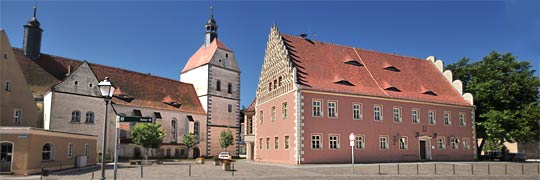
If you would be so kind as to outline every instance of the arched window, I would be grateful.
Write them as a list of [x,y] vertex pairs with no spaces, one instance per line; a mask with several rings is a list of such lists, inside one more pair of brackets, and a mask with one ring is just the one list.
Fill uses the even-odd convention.
[[94,122],[94,112],[89,111],[87,112],[86,113],[86,121],[84,122],[91,124],[95,123]]
[[175,119],[174,118],[171,122],[171,133],[172,139],[171,137],[171,142],[177,142],[177,120]]
[[44,146],[43,144],[42,151],[42,160],[52,160],[53,146],[51,144],[47,143]]
[[221,91],[221,81],[219,80],[217,80],[216,85],[216,89],[217,91]]
[[72,112],[71,122],[80,122],[80,118],[81,114],[80,111],[77,110]]

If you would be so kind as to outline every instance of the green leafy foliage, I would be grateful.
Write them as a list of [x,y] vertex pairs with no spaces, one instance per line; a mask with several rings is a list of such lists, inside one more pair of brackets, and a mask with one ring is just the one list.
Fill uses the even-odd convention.
[[226,131],[222,131],[220,135],[220,144],[221,148],[226,149],[228,146],[233,145],[233,140],[234,140],[232,132],[229,130],[224,130]]
[[196,136],[194,134],[190,133],[185,133],[182,138],[182,143],[189,149],[195,146],[196,142],[195,139],[196,141]]
[[540,121],[539,93],[540,81],[538,77],[534,76],[534,70],[532,70],[530,62],[525,61],[519,62],[516,57],[509,53],[501,54],[492,51],[488,56],[484,57],[481,61],[470,63],[468,58],[464,58],[456,63],[448,65],[446,69],[452,70],[454,78],[463,81],[464,87],[464,91],[473,94],[476,108],[476,119],[477,137],[497,143],[496,147],[504,142],[528,142],[532,140],[538,140],[540,134],[539,119]]
[[154,123],[138,123],[132,128],[131,132],[132,142],[135,144],[143,146],[145,148],[159,148],[161,145],[162,141],[165,136],[165,131],[162,129],[160,124]]

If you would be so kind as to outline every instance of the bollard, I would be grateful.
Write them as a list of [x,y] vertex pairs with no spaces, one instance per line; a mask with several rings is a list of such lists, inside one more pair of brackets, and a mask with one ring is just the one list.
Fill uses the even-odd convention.
[[234,176],[234,162],[232,162],[232,176]]
[[540,173],[540,162],[537,167],[537,171],[539,175]]
[[400,166],[398,162],[397,167],[397,173],[399,176],[400,172]]
[[416,173],[418,176],[419,172],[419,166],[420,165],[416,164]]
[[381,174],[381,165],[379,163],[378,168],[378,172],[380,176]]
[[437,164],[435,162],[434,167],[434,172],[436,176],[437,173]]
[[94,172],[96,171],[92,171],[92,179],[94,179]]
[[490,175],[490,164],[488,164],[488,175]]
[[191,164],[189,164],[189,177],[191,177]]
[[143,166],[141,162],[140,169],[140,177],[143,178]]
[[507,164],[505,164],[505,175],[507,175]]
[[474,175],[474,167],[472,163],[471,166],[471,175]]
[[453,164],[453,173],[455,176],[455,164]]
[[524,173],[524,164],[522,162],[522,176]]

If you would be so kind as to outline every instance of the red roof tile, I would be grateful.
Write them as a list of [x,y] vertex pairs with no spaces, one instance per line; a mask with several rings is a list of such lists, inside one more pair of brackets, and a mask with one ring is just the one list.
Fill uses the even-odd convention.
[[245,111],[246,112],[255,112],[256,99],[254,99],[250,105]]
[[190,58],[182,71],[182,73],[204,65],[209,63],[214,55],[216,51],[218,48],[224,50],[232,52],[232,51],[216,38],[211,44],[207,47],[203,44]]
[[[366,50],[316,41],[284,34],[282,34],[283,39],[286,46],[289,51],[289,56],[297,68],[297,80],[303,89],[309,89],[334,92],[366,95],[427,102],[431,102],[467,106],[471,106],[453,87],[431,62],[423,59],[409,57]],[[350,60],[356,60],[364,66],[358,66],[344,63]],[[353,86],[337,83],[341,80],[345,80],[353,84]],[[422,94],[427,90],[435,92],[437,96]],[[402,92],[398,92],[384,89],[391,87],[395,87]],[[400,72],[384,69],[390,66],[397,68]]]
[[[89,63],[91,69],[99,80],[103,80],[105,77],[109,77],[114,86],[118,89],[114,95],[124,94],[134,98],[130,103],[117,97],[113,97],[113,103],[125,105],[186,112],[190,113],[203,114],[205,113],[199,101],[195,91],[192,85],[175,80],[164,78],[113,67]],[[69,69],[74,70],[82,63],[82,61],[61,57],[46,54],[42,54],[40,58],[34,61],[23,55],[21,49],[14,49],[19,63],[31,88],[33,93],[42,94],[58,83],[65,79]],[[179,108],[163,103],[166,102],[176,102],[181,104]]]

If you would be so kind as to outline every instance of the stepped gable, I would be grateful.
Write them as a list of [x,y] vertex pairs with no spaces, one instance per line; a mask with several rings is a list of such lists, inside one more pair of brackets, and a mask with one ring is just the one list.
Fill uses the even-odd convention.
[[[459,93],[435,66],[429,61],[417,58],[403,56],[385,53],[322,42],[285,34],[281,34],[293,65],[297,68],[297,82],[304,89],[308,89],[349,94],[356,94],[381,97],[427,102],[467,106],[472,106]],[[426,90],[434,92],[436,95],[425,94]]]
[[[109,77],[116,89],[112,102],[118,104],[167,110],[184,112],[198,114],[205,114],[192,85],[187,83],[165,78],[118,68],[89,63],[90,67],[99,81]],[[36,60],[32,60],[23,55],[21,49],[14,48],[19,63],[27,81],[32,90],[32,93],[41,95],[49,90],[56,84],[64,80],[67,76],[69,70],[74,71],[83,61],[45,54],[41,54],[40,58]],[[133,98],[131,100],[127,100],[121,96]],[[176,106],[170,104],[177,103]]]

